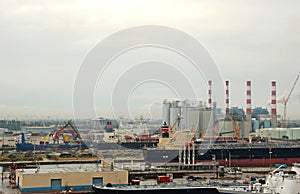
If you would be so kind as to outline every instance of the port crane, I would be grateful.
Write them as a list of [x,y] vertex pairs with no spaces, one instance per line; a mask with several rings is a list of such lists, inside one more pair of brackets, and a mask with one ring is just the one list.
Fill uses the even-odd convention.
[[68,126],[69,126],[73,129],[70,132],[72,133],[73,137],[74,140],[79,139],[81,139],[80,135],[77,130],[72,124],[69,120],[63,127],[56,132],[55,133],[53,137],[54,142],[58,142],[59,141],[59,137]]
[[286,121],[287,123],[286,118],[286,107],[289,99],[296,85],[300,75],[298,75],[293,85],[291,90],[290,91],[290,92],[287,97],[288,98],[283,98],[284,112],[282,125],[284,129],[285,128],[287,127]]
[[240,128],[239,127],[235,122],[231,114],[228,112],[228,115],[234,128],[234,139],[239,139],[240,135]]
[[177,123],[179,128],[180,120],[180,115],[179,113],[176,119],[173,123],[169,128],[170,133],[176,125]]
[[234,130],[232,131],[224,132],[220,133],[220,135],[230,133],[234,133],[233,136],[234,139],[239,139],[240,135],[240,129],[239,127],[235,122],[231,114],[228,112],[227,114],[233,126]]

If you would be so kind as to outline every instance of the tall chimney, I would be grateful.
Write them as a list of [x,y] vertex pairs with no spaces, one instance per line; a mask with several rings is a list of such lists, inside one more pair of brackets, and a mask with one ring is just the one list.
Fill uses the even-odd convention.
[[249,122],[251,119],[251,111],[252,113],[251,108],[251,81],[247,81],[246,84],[246,88],[247,86],[246,91],[246,117]]
[[212,82],[210,79],[208,82],[209,87],[208,92],[208,107],[211,108],[212,106]]
[[277,116],[276,101],[276,83],[277,82],[273,81],[271,83],[271,123],[272,127],[277,127]]
[[230,113],[229,112],[229,81],[227,81],[225,82],[226,88],[225,92],[226,96],[225,102],[226,104],[226,114]]

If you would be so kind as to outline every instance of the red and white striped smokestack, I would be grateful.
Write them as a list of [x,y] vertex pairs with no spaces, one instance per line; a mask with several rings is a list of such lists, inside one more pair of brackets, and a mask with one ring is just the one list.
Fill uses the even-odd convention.
[[229,81],[227,81],[225,82],[226,88],[225,92],[226,96],[225,102],[226,104],[226,110],[225,108],[226,112],[226,115],[229,111]]
[[208,107],[211,108],[212,106],[212,82],[210,79],[208,82],[209,87],[208,92]]
[[271,116],[272,120],[271,121],[272,127],[277,127],[277,116],[276,101],[276,83],[277,82],[273,81],[271,83]]
[[246,91],[246,114],[249,120],[250,118],[251,120],[251,81],[247,81],[246,84],[246,88],[247,86]]

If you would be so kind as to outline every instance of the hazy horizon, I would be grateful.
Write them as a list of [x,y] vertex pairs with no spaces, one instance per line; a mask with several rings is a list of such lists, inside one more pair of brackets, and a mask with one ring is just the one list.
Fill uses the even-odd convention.
[[[94,0],[56,1],[40,1],[36,0],[24,1],[11,0],[11,1],[0,0],[0,54],[1,69],[0,74],[0,118],[69,118],[73,116],[73,91],[76,78],[85,59],[98,43],[113,34],[131,27],[147,25],[165,26],[179,30],[198,40],[206,49],[214,61],[222,79],[230,81],[230,106],[246,107],[246,81],[252,81],[252,107],[266,107],[270,101],[271,81],[277,81],[277,111],[281,116],[283,112],[282,98],[288,95],[297,76],[300,72],[300,58],[299,54],[300,46],[300,14],[299,10],[300,2],[295,0],[289,1],[263,1],[255,0],[237,1],[233,0],[225,1],[140,1],[136,0],[122,1],[98,1]],[[162,68],[161,73],[169,80],[177,80],[176,84],[180,89],[185,88],[184,82],[192,84],[196,97],[190,92],[180,98],[207,102],[207,80],[193,69],[186,60],[169,51],[158,48],[139,48],[123,54],[113,61],[96,83],[94,94],[95,98],[95,116],[113,117],[115,112],[118,116],[138,118],[141,114],[145,118],[162,118],[161,105],[164,99],[175,100],[180,96],[167,84],[158,81],[146,82],[137,86],[131,91],[130,96],[123,96],[126,92],[122,93],[122,87],[118,87],[118,82],[127,83],[128,78],[124,72],[131,70],[137,62],[157,59],[160,62],[168,62],[177,71],[167,71],[168,67]],[[299,80],[287,104],[287,119],[300,119],[300,82]],[[119,100],[126,97],[128,103],[119,105],[118,110],[111,111],[112,102],[118,104]],[[141,70],[133,69],[132,73],[146,73]],[[183,82],[179,81],[179,74],[183,74]],[[221,102],[217,102],[223,109],[225,100]],[[212,97],[217,99],[217,90]],[[112,100],[113,92],[116,97]]]

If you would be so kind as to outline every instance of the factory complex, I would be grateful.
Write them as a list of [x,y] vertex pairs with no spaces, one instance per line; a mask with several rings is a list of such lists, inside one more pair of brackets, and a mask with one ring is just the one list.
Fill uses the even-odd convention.
[[[213,82],[208,80],[208,102],[193,102],[189,100],[177,100],[171,101],[164,99],[162,108],[164,125],[154,126],[155,130],[148,130],[153,124],[144,125],[141,118],[139,124],[135,125],[128,123],[129,128],[122,126],[115,120],[108,120],[101,118],[91,120],[92,129],[82,129],[69,121],[59,129],[52,126],[41,134],[22,132],[15,136],[11,131],[3,133],[2,146],[2,155],[6,155],[10,162],[1,164],[2,168],[2,181],[6,170],[9,169],[9,176],[10,184],[16,186],[21,193],[40,192],[73,191],[91,191],[94,185],[126,186],[132,181],[131,172],[143,174],[147,178],[147,171],[157,176],[182,171],[181,177],[186,176],[190,172],[198,172],[202,171],[213,172],[219,169],[244,167],[270,167],[280,164],[290,165],[300,161],[299,151],[300,127],[288,127],[286,116],[286,106],[289,96],[285,99],[283,116],[279,116],[277,111],[276,82],[271,82],[269,107],[253,107],[252,100],[251,81],[245,81],[245,99],[246,105],[245,109],[240,107],[230,107],[230,95],[229,81],[225,81],[225,109],[219,108],[213,98]],[[20,155],[29,160],[18,163],[17,159]],[[139,128],[140,134],[135,133],[134,128]],[[26,130],[35,128],[27,126]],[[158,173],[161,168],[165,170]],[[39,130],[44,127],[38,127]]]

